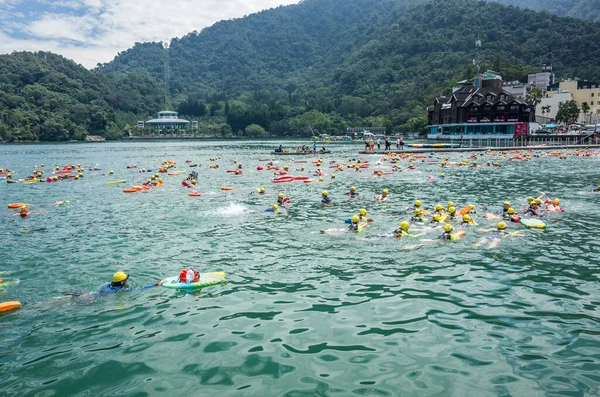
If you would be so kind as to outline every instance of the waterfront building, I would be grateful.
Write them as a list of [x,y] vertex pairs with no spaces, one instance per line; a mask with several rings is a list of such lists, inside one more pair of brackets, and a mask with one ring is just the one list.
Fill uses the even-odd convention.
[[147,121],[142,123],[138,122],[138,126],[143,128],[145,127],[149,127],[153,130],[160,132],[174,131],[176,132],[185,131],[190,121],[183,119],[178,118],[178,113],[174,111],[162,111],[158,113],[158,117]]
[[[556,103],[556,106],[552,106],[554,111],[554,117],[558,108],[558,102],[562,102],[567,96],[564,94],[568,93],[571,99],[575,101],[580,109],[585,101],[590,106],[590,110],[586,114],[580,113],[579,122],[592,124],[600,120],[600,105],[598,102],[600,99],[600,83],[576,79],[569,79],[550,86],[546,95],[542,102],[546,104]],[[538,111],[541,111],[541,107],[538,104]],[[552,99],[557,95],[559,99]]]
[[527,135],[530,129],[530,123],[534,123],[534,107],[503,89],[501,76],[497,73],[487,70],[485,73],[475,76],[474,81],[463,81],[457,89],[448,97],[443,96],[435,99],[433,106],[428,109],[428,125],[427,130],[429,139],[456,139],[461,136],[471,139],[486,138],[510,138]]

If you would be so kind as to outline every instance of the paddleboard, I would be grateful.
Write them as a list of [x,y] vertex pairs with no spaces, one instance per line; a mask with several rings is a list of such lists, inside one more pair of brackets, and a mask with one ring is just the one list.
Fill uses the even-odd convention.
[[205,273],[201,273],[200,276],[199,281],[191,283],[183,283],[179,282],[179,277],[173,277],[167,278],[165,282],[162,285],[162,287],[171,289],[192,290],[214,285],[226,282],[226,274],[223,272],[207,272]]
[[521,218],[519,222],[524,226],[527,228],[533,228],[542,229],[546,228],[546,224],[542,221],[538,219],[532,218]]

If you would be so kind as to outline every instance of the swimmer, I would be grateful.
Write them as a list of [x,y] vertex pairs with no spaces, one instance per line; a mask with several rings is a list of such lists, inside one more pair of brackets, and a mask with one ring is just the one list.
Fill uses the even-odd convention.
[[375,196],[374,199],[378,201],[387,201],[389,198],[389,193],[388,189],[383,189],[381,195]]
[[329,195],[328,191],[323,191],[322,194],[322,198],[321,203],[323,206],[327,206],[331,204],[332,200],[328,197]]
[[447,209],[448,213],[451,207],[455,207],[455,203],[452,201],[448,201],[447,204]]
[[434,207],[434,213],[442,215],[445,211],[445,210],[442,205],[439,204]]
[[261,195],[265,195],[266,193],[265,189],[263,187],[259,187],[257,190],[257,193]]
[[350,231],[358,231],[359,229],[359,216],[357,215],[355,215],[350,218],[351,220],[351,222],[347,229]]
[[422,210],[420,209],[415,209],[413,213],[414,214],[409,221],[414,222],[424,223],[425,221],[425,219],[422,215]]
[[277,204],[280,205],[288,204],[292,202],[291,201],[290,199],[285,197],[284,193],[279,193],[278,196]]
[[351,186],[350,189],[350,191],[345,194],[351,198],[354,198],[358,196],[360,194],[355,190],[357,190],[355,186]]
[[361,223],[362,222],[373,222],[373,219],[367,217],[367,210],[363,208],[362,207],[359,211],[359,215]]
[[509,201],[505,201],[503,204],[503,207],[501,212],[499,212],[499,214],[504,216],[507,212],[510,207],[511,209],[511,203]]
[[274,213],[279,212],[279,206],[278,204],[274,204],[272,207],[264,211],[264,212],[269,213]]
[[152,285],[135,288],[131,287],[127,287],[128,283],[129,276],[123,272],[118,272],[113,275],[112,282],[104,285],[99,289],[98,294],[101,295],[105,295],[123,292],[127,292],[135,290],[142,290],[151,288],[162,285],[166,281],[164,280],[159,281]]
[[502,218],[504,221],[508,221],[517,222],[522,218],[516,214],[514,209],[512,207],[510,208],[509,208],[503,216]]
[[451,240],[451,241],[455,240],[459,238],[460,237],[455,234],[451,234],[454,228],[451,224],[446,224],[444,227],[444,232],[439,238],[442,240]]
[[541,200],[539,205],[536,198],[535,200],[531,201],[529,206],[526,210],[524,214],[526,215],[533,216],[543,216],[542,212],[540,208]]
[[450,221],[454,221],[456,218],[456,208],[453,206],[452,206],[448,208],[448,215],[447,220]]
[[600,192],[600,185],[598,185],[596,189],[592,189],[588,191],[590,192]]
[[20,207],[20,211],[19,214],[21,217],[25,217],[29,215],[31,213],[28,210],[28,206],[26,205],[24,205]]
[[563,210],[560,206],[560,200],[557,198],[556,198],[547,206],[546,211],[551,212],[564,212],[564,208]]
[[399,228],[393,231],[394,236],[395,238],[408,237],[416,237],[426,234],[424,233],[413,233],[417,231],[413,228],[411,231],[409,223],[405,221],[404,221],[400,223]]
[[439,225],[443,220],[442,215],[438,213],[435,213],[433,216],[431,222],[430,220],[430,224],[434,226],[434,227]]
[[497,247],[503,237],[506,237],[508,234],[507,230],[507,225],[503,220],[497,224],[497,228],[494,230],[489,230],[483,229],[481,230],[489,233],[478,241],[473,247],[477,248],[483,245],[488,241],[490,241],[486,249],[492,249]]
[[471,216],[467,214],[466,214],[462,217],[462,221],[461,225],[465,226],[468,225],[477,225],[477,223],[473,220]]

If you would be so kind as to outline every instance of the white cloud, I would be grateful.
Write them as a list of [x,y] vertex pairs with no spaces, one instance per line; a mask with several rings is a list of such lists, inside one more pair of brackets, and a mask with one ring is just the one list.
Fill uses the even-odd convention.
[[[220,20],[241,17],[261,10],[278,6],[297,3],[298,0],[155,0],[148,1],[130,0],[38,0],[41,12],[28,17],[26,24],[21,18],[17,23],[18,3],[22,0],[0,0],[0,10],[4,11],[3,32],[0,36],[0,53],[7,53],[17,50],[46,50],[56,52],[73,59],[87,67],[93,67],[100,62],[108,62],[119,52],[131,47],[135,42],[156,41],[167,41],[171,38],[182,36],[194,30],[200,31]],[[27,40],[15,34],[15,30],[28,36]],[[13,16],[12,23],[8,23]]]

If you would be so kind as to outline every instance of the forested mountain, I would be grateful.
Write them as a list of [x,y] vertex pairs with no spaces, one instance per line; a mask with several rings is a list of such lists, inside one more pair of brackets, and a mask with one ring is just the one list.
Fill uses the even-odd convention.
[[59,55],[43,52],[17,52],[10,55],[0,55],[0,137],[5,140],[43,140],[48,141],[81,140],[88,134],[98,134],[108,136],[122,136],[122,129],[127,119],[135,115],[151,112],[160,107],[164,97],[162,87],[145,72],[135,72],[126,74],[104,75],[87,69]]
[[561,16],[568,16],[577,18],[588,19],[600,22],[600,0],[493,0],[505,5],[518,6],[522,8],[527,8],[538,11],[546,11]]
[[[350,126],[386,125],[389,131],[415,131],[423,127],[426,107],[436,95],[449,90],[454,82],[474,76],[473,57],[483,60],[483,67],[501,72],[506,79],[519,79],[538,69],[539,62],[552,62],[559,77],[576,77],[600,81],[600,42],[600,24],[475,0],[305,0],[297,5],[280,7],[238,19],[222,22],[172,41],[168,47],[160,43],[140,43],[90,72],[61,57],[45,53],[17,53],[0,58],[0,136],[27,137],[46,139],[78,139],[84,132],[119,135],[126,123],[152,115],[163,107],[174,107],[181,115],[200,119],[200,133],[229,135],[235,133],[259,134],[262,129],[254,127],[246,131],[247,126],[255,124],[277,135],[309,135],[313,132],[339,132]],[[479,37],[483,42],[482,53],[475,55],[474,42]],[[549,4],[562,4],[567,10],[570,0],[551,0]],[[34,87],[43,100],[34,99],[29,93]],[[67,126],[62,129],[49,129],[53,122]]]

